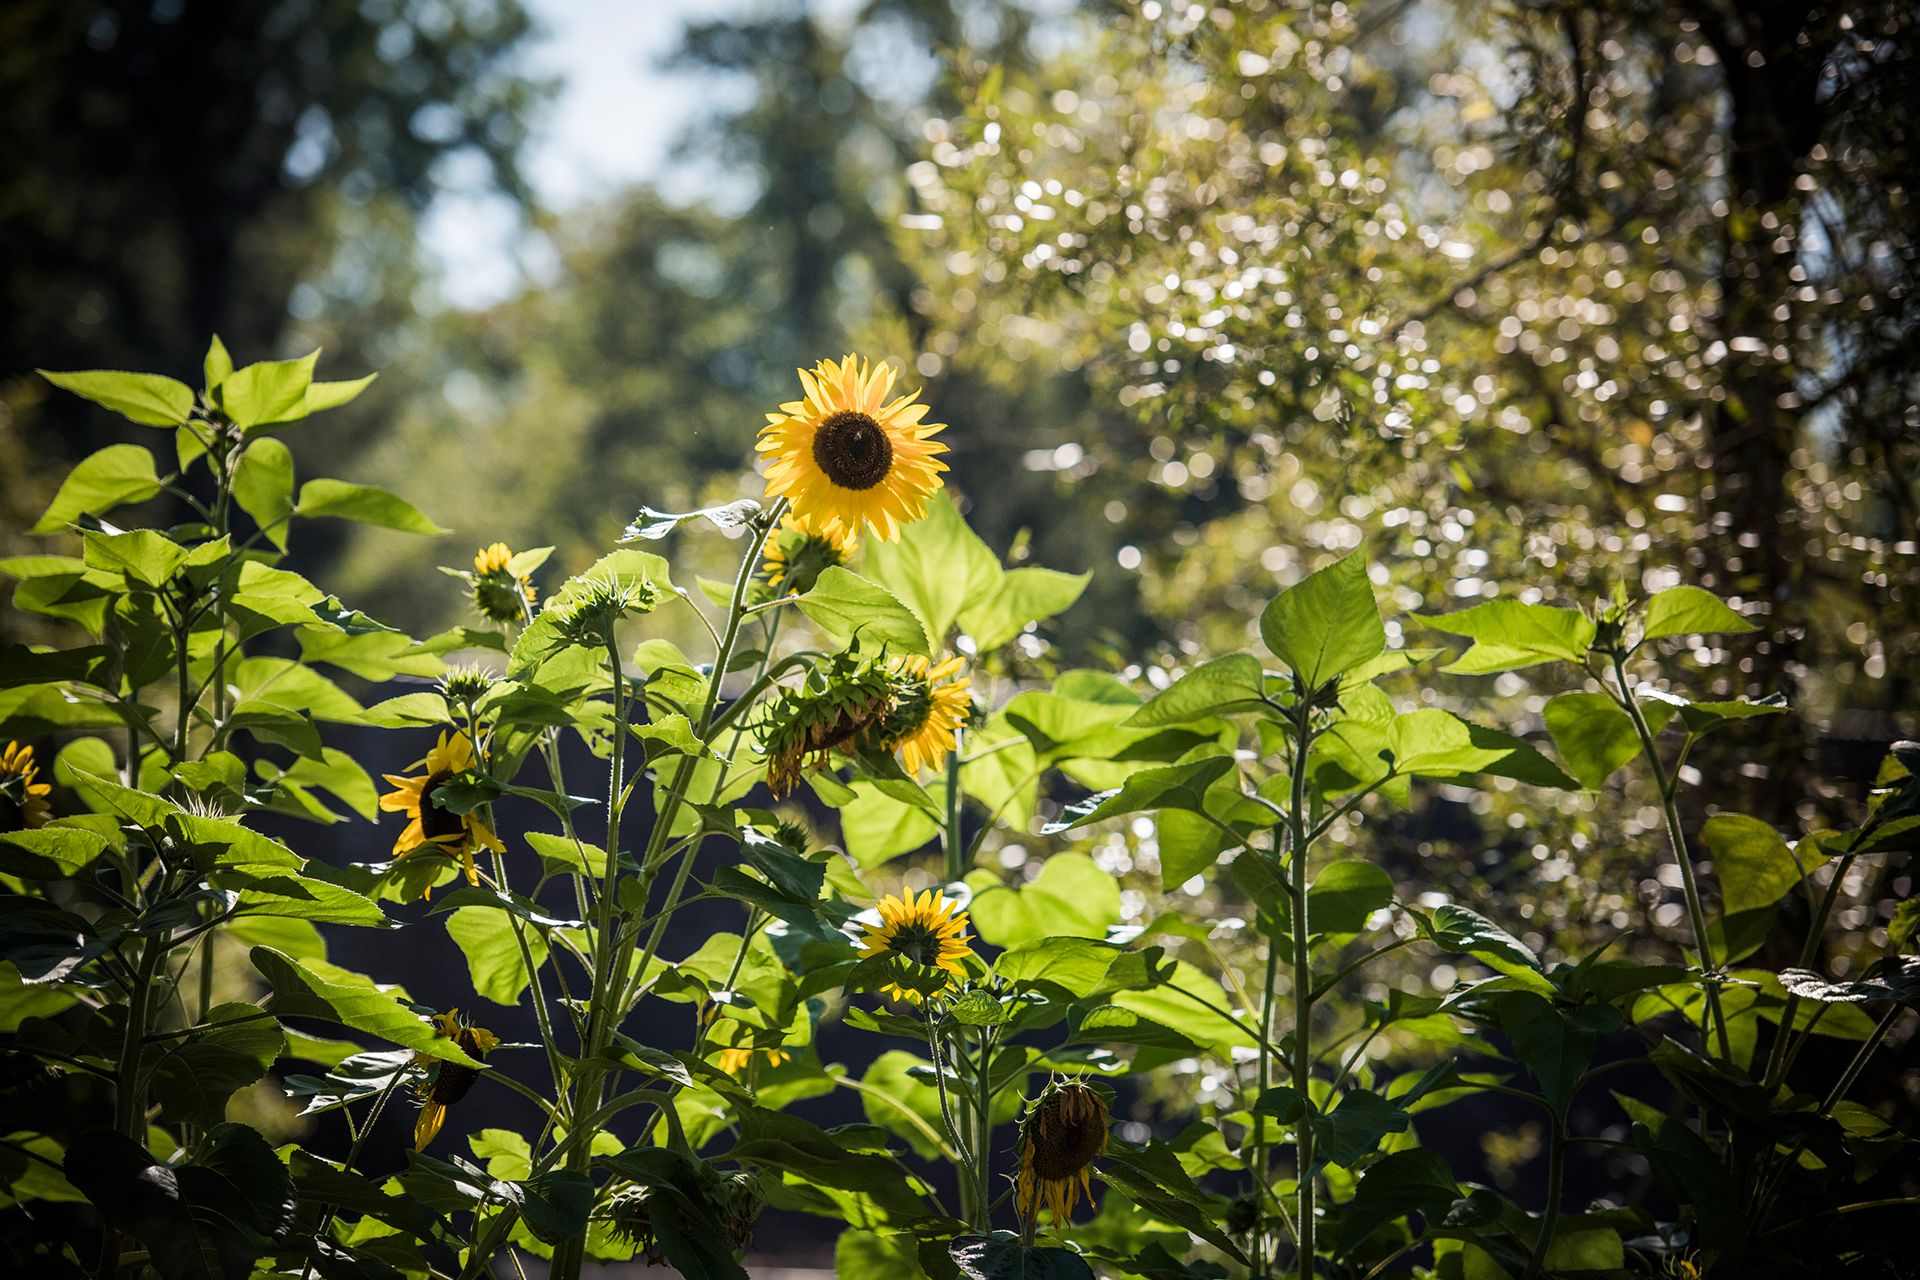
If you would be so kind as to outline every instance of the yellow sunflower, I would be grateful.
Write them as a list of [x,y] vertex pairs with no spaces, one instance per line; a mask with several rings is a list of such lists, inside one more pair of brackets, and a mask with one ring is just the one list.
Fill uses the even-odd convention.
[[482,615],[496,622],[517,623],[528,617],[535,602],[535,593],[529,576],[515,574],[510,566],[515,556],[506,543],[496,542],[478,552],[474,559],[474,573],[465,576],[472,585],[475,606]]
[[[447,1107],[463,1099],[480,1076],[479,1070],[417,1052],[412,1063],[428,1069],[428,1076],[413,1087],[423,1103],[414,1134],[415,1150],[423,1150],[431,1142],[443,1124]],[[490,1030],[463,1024],[454,1010],[438,1016],[442,1033],[455,1042],[462,1051],[478,1061],[500,1042]]]
[[948,467],[934,458],[948,448],[928,438],[945,428],[943,424],[921,425],[927,407],[908,396],[886,401],[896,374],[886,363],[871,366],[851,355],[839,363],[823,359],[813,372],[799,371],[806,399],[781,405],[781,414],[769,414],[756,448],[767,457],[766,479],[769,496],[786,496],[796,517],[817,532],[855,534],[865,524],[880,541],[896,540],[900,525],[923,517],[929,496],[943,485],[938,475]]
[[817,531],[808,523],[789,515],[783,518],[782,527],[767,541],[761,570],[772,598],[811,590],[819,574],[827,568],[845,564],[857,549],[858,539],[853,532],[836,527]]
[[472,743],[463,731],[450,735],[442,731],[436,746],[410,768],[425,768],[418,777],[383,776],[399,790],[381,796],[379,804],[383,810],[409,813],[412,819],[392,848],[395,861],[427,846],[461,862],[468,882],[476,885],[480,882],[473,858],[475,845],[504,854],[505,847],[476,814],[455,814],[432,801],[432,791],[458,774],[475,768]]
[[970,679],[957,676],[965,661],[961,656],[949,654],[936,666],[924,657],[905,655],[890,659],[889,667],[905,689],[897,693],[883,728],[887,748],[899,750],[904,768],[911,776],[923,769],[943,769],[947,753],[958,748],[957,730],[965,724],[971,712]]
[[47,823],[50,806],[51,784],[34,782],[38,772],[31,745],[9,742],[0,753],[0,793],[11,799],[18,810],[20,823],[27,829],[38,829]]
[[719,1069],[731,1075],[738,1076],[752,1063],[756,1053],[763,1055],[768,1065],[774,1067],[783,1065],[790,1060],[790,1055],[780,1048],[755,1049],[750,1047],[734,1047],[720,1050],[716,1056],[715,1062]]
[[[860,958],[867,959],[882,955],[896,956],[925,967],[941,969],[956,977],[964,976],[963,958],[973,955],[968,938],[961,936],[969,920],[965,912],[930,889],[917,897],[909,890],[904,897],[885,896],[878,905],[880,924],[866,924]],[[890,984],[880,989],[882,994],[919,1004],[924,997],[917,991]]]
[[1017,1211],[1030,1230],[1043,1203],[1051,1212],[1055,1227],[1066,1224],[1083,1194],[1091,1205],[1090,1179],[1093,1161],[1106,1152],[1109,1116],[1104,1100],[1092,1089],[1074,1080],[1050,1085],[1030,1107],[1022,1123],[1022,1158],[1017,1183]]

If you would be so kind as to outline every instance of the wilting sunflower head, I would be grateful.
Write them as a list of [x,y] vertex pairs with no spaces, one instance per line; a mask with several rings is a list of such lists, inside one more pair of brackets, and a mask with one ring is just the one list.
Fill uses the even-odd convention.
[[660,1250],[650,1212],[650,1204],[654,1193],[650,1187],[632,1185],[615,1192],[595,1216],[609,1222],[609,1234],[632,1246],[647,1259],[649,1265],[658,1265],[666,1260]]
[[754,1224],[767,1199],[757,1171],[741,1169],[721,1172],[720,1177],[720,1190],[717,1198],[722,1226],[731,1238],[736,1249],[750,1244]]
[[1022,1157],[1016,1192],[1018,1211],[1023,1220],[1031,1225],[1043,1204],[1051,1211],[1056,1226],[1067,1222],[1083,1193],[1091,1204],[1090,1178],[1093,1161],[1106,1152],[1109,1116],[1104,1098],[1089,1086],[1073,1080],[1055,1081],[1031,1104],[1022,1122]]
[[[447,1107],[462,1100],[480,1076],[478,1069],[443,1060],[424,1053],[416,1053],[412,1065],[427,1068],[427,1074],[413,1086],[421,1101],[421,1112],[415,1129],[415,1150],[423,1150],[431,1142],[443,1124]],[[499,1044],[498,1038],[488,1030],[470,1025],[459,1018],[457,1009],[434,1018],[440,1024],[439,1031],[470,1057],[479,1060]]]
[[761,572],[765,587],[765,599],[810,592],[823,570],[847,563],[857,546],[857,538],[852,532],[836,528],[821,532],[789,515],[766,544]]
[[411,819],[392,848],[395,861],[421,853],[444,855],[461,865],[470,884],[479,885],[479,876],[472,856],[475,847],[484,847],[503,855],[506,849],[476,811],[461,815],[441,805],[433,796],[438,787],[476,766],[472,742],[464,732],[441,733],[434,749],[411,767],[423,770],[416,776],[383,775],[397,789],[380,797],[382,810],[408,813]]
[[948,448],[929,439],[945,425],[921,423],[928,407],[907,396],[887,401],[896,374],[889,364],[870,365],[850,355],[840,362],[822,360],[812,372],[798,371],[806,398],[782,405],[782,413],[769,415],[756,448],[767,456],[767,492],[788,498],[794,517],[818,532],[857,533],[863,525],[882,541],[896,540],[900,525],[922,518],[929,496],[942,485],[938,474],[948,468],[935,457]]
[[[909,890],[903,897],[885,896],[878,905],[879,923],[866,923],[859,953],[861,960],[882,956],[896,957],[926,968],[942,970],[953,977],[964,977],[964,960],[972,955],[970,940],[963,935],[969,919],[957,901],[948,901],[940,894],[930,889],[916,896]],[[892,983],[880,989],[883,995],[919,1004],[924,996],[918,991]]]
[[37,782],[38,770],[31,745],[9,742],[0,752],[0,831],[41,828],[47,822],[50,809],[51,784]]
[[959,675],[965,659],[949,654],[937,666],[921,656],[907,655],[891,659],[887,668],[893,686],[891,707],[875,733],[881,750],[899,750],[905,770],[912,775],[924,769],[943,768],[947,753],[958,748],[957,730],[968,723],[972,710],[968,679]]
[[890,704],[890,681],[879,662],[862,659],[857,652],[845,651],[814,667],[800,686],[785,688],[768,703],[763,724],[764,750],[768,759],[768,785],[776,799],[788,794],[807,772],[826,766],[833,750],[846,748],[881,721]]

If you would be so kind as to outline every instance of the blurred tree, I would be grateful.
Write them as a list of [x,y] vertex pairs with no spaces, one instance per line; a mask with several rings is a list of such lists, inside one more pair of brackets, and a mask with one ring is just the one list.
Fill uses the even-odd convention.
[[[1372,534],[1390,554],[1398,603],[1430,610],[1508,592],[1554,601],[1687,579],[1737,597],[1772,626],[1766,651],[1736,670],[1711,646],[1694,649],[1699,695],[1790,693],[1811,730],[1853,708],[1882,712],[1910,692],[1915,653],[1912,474],[1920,458],[1909,313],[1916,242],[1903,170],[1911,165],[1911,15],[1889,9],[1830,10],[1763,27],[1686,10],[1299,8],[1251,0],[1235,9],[1111,12],[1035,76],[959,74],[970,110],[944,127],[916,193],[945,219],[917,254],[938,298],[982,298],[945,311],[971,361],[991,366],[1027,349],[1076,351],[1098,389],[1134,408],[1133,429],[1085,443],[1100,477],[1079,494],[1139,521],[1150,602],[1193,642],[1224,647],[1264,588],[1244,575],[1254,558],[1283,582]],[[1718,761],[1752,779],[1753,803],[1787,822],[1816,819],[1822,788],[1761,780],[1808,777],[1802,739],[1765,758]]]
[[[0,11],[0,384],[16,419],[37,401],[37,389],[20,379],[33,367],[147,367],[189,378],[211,332],[223,331],[243,357],[273,353],[288,322],[289,297],[303,277],[328,261],[340,240],[344,212],[373,204],[408,222],[436,192],[436,163],[458,151],[485,158],[501,191],[527,199],[516,161],[540,88],[516,72],[513,58],[530,27],[518,0],[117,0],[83,5],[24,0]],[[67,403],[42,408],[33,441],[38,452],[77,455],[95,447],[110,418]]]

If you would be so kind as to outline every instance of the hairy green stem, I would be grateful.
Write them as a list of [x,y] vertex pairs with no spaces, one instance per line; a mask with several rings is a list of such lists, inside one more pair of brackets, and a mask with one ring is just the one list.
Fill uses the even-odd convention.
[[[1296,678],[1296,696],[1293,710],[1295,755],[1291,783],[1289,890],[1293,912],[1292,982],[1295,1005],[1293,1087],[1305,1094],[1309,1091],[1312,1062],[1312,975],[1309,955],[1307,782],[1309,754],[1312,743],[1312,691]],[[1314,1270],[1316,1180],[1311,1171],[1314,1157],[1314,1136],[1310,1127],[1303,1123],[1296,1126],[1298,1205],[1295,1222],[1297,1244],[1295,1269],[1300,1280],[1309,1280]]]
[[963,842],[960,776],[961,772],[960,754],[957,748],[947,753],[946,766],[947,782],[944,833],[944,849],[947,883],[962,881],[965,875],[967,850]]
[[1704,988],[1708,1024],[1715,1035],[1722,1059],[1731,1060],[1730,1038],[1714,978],[1718,968],[1711,949],[1709,932],[1696,877],[1677,807],[1677,774],[1670,776],[1659,757],[1651,730],[1629,683],[1624,651],[1617,649],[1611,654],[1617,700],[1630,717],[1641,745],[1642,754],[1655,781],[1660,797],[1672,851],[1679,867],[1693,935],[1696,960],[1707,978]]
[[1535,1280],[1541,1273],[1555,1234],[1563,1190],[1565,1155],[1568,1144],[1564,1113],[1557,1111],[1553,1113],[1550,1140],[1547,1197],[1538,1238],[1521,1280]]

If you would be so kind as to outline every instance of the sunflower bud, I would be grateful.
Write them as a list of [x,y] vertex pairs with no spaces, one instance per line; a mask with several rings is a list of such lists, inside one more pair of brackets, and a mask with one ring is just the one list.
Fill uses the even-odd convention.
[[445,697],[455,702],[474,702],[485,696],[497,681],[492,673],[476,665],[462,664],[450,668],[441,678],[440,687]]
[[1109,1117],[1105,1100],[1093,1089],[1075,1080],[1051,1083],[1031,1105],[1022,1123],[1022,1156],[1017,1188],[1018,1211],[1030,1229],[1043,1202],[1058,1225],[1067,1222],[1083,1193],[1091,1204],[1090,1178],[1093,1161],[1106,1152]]
[[576,579],[568,587],[559,601],[552,604],[553,615],[566,642],[587,647],[602,647],[611,638],[614,624],[624,617],[652,612],[665,596],[660,588],[648,581],[617,582],[595,579]]

